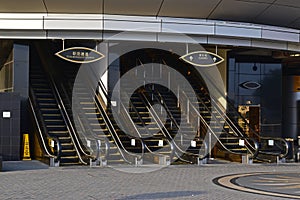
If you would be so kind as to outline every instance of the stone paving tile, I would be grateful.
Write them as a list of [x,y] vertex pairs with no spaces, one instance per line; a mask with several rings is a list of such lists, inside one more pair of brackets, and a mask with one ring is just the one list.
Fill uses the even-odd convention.
[[[75,167],[64,167],[34,170],[0,172],[0,199],[106,199],[126,200],[129,199],[151,199],[156,200],[165,199],[169,200],[178,199],[213,199],[211,200],[226,199],[230,200],[237,199],[249,200],[258,199],[281,199],[273,197],[241,192],[224,188],[214,184],[212,180],[217,177],[230,174],[254,172],[298,172],[300,164],[266,165],[256,164],[252,165],[232,164],[215,164],[202,166],[172,166],[148,173],[127,173],[107,167],[89,167],[85,166]],[[131,171],[137,171],[133,167]]]

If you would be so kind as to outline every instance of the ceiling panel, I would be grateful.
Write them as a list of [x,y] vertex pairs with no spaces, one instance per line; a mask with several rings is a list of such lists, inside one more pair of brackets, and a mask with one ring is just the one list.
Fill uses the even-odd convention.
[[276,25],[288,27],[296,20],[300,17],[300,12],[299,8],[290,7],[284,6],[273,5],[270,7],[257,18],[256,21],[259,23],[274,25]]
[[24,0],[0,0],[0,12],[3,13],[7,13],[12,12],[14,13],[19,12],[24,13],[28,12],[39,13],[46,12],[44,5],[42,0],[26,0],[26,4]]
[[298,0],[278,0],[274,3],[278,5],[283,5],[295,7],[299,7],[300,9],[300,1]]
[[[257,23],[289,27],[300,29],[300,0],[25,0],[0,0],[0,13],[44,13],[48,11],[49,13],[94,14],[101,14],[103,11],[107,14],[152,16],[156,16],[159,10],[159,16],[211,19]],[[162,2],[163,2],[161,9],[160,7]]]
[[[293,22],[289,25],[289,27],[293,27],[299,29],[300,29],[300,18],[299,18]],[[300,11],[299,10],[299,12],[300,12]]]
[[210,19],[230,20],[233,21],[249,22],[253,22],[254,18],[266,9],[271,4],[266,3],[248,2],[244,1],[228,0],[223,0],[214,11],[210,17]]
[[157,13],[160,7],[162,0],[105,0],[104,5],[104,13],[109,14],[116,14],[135,15],[139,15],[156,16]]
[[275,1],[273,0],[235,0],[237,1],[250,2],[263,3],[267,3],[271,4]]
[[102,13],[102,0],[44,0],[48,11],[50,13],[72,13],[91,14],[98,14]]
[[181,17],[198,18],[207,18],[212,11],[218,3],[221,0],[164,0],[164,2],[160,11],[159,16]]

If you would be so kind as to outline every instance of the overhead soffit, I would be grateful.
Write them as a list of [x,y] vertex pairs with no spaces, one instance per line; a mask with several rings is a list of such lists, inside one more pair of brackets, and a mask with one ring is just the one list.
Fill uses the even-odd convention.
[[103,9],[102,4],[103,6],[103,4],[102,0],[44,0],[46,8],[48,13],[56,13],[79,14],[89,14],[102,13]]
[[185,17],[183,18],[207,18],[213,10],[217,5],[219,1],[220,0],[208,0],[210,1],[204,0],[206,1],[200,0],[164,0],[161,9],[159,13],[160,16]]
[[19,0],[1,0],[0,3],[0,13],[41,13],[46,12],[46,10],[44,4],[42,0],[25,0],[27,1]]
[[75,14],[111,14],[132,15],[169,17],[199,18],[203,19],[222,20],[245,22],[262,24],[288,27],[300,29],[300,0],[208,0],[123,0],[25,0],[0,0],[0,13],[52,13]]
[[270,22],[268,21],[273,21],[275,25],[275,23],[280,26],[292,26],[292,25],[296,20],[300,18],[300,8],[293,7],[289,7],[276,5],[272,5],[269,9],[264,12],[259,16],[255,19],[258,23],[262,23],[264,24]]
[[227,1],[222,1],[214,11],[209,17],[209,18],[214,19],[221,19],[233,21],[240,20],[244,21],[253,22],[256,16],[257,16],[265,10],[270,5],[266,3],[249,2],[232,0],[225,0]]
[[156,16],[159,11],[159,10],[162,0],[106,0],[104,3],[104,13],[107,14],[135,15],[139,15]]

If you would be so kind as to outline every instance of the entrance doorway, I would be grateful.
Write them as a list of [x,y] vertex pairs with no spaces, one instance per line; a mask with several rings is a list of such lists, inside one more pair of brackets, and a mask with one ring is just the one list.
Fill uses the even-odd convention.
[[241,116],[238,120],[238,123],[241,128],[242,128],[246,135],[250,137],[250,138],[259,139],[260,131],[260,106],[258,105],[239,105],[238,108],[238,112],[239,112]]

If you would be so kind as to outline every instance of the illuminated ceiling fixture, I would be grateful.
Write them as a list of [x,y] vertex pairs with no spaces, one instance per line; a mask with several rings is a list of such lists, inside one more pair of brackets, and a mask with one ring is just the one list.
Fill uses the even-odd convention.
[[[188,45],[187,48],[187,54],[184,55],[179,58],[183,60],[186,62],[195,66],[206,67],[214,66],[219,64],[223,62],[224,60],[223,58],[215,53],[210,52],[206,51],[197,51],[188,53]],[[216,47],[216,51],[217,53],[217,49]]]
[[95,62],[105,57],[102,53],[90,48],[84,47],[73,47],[65,49],[64,46],[64,39],[63,41],[63,50],[59,51],[60,52],[55,53],[55,55],[65,60],[70,62],[83,64],[84,63],[90,63]]
[[289,56],[294,57],[299,57],[300,55],[299,53],[295,53],[297,54],[292,54]]

